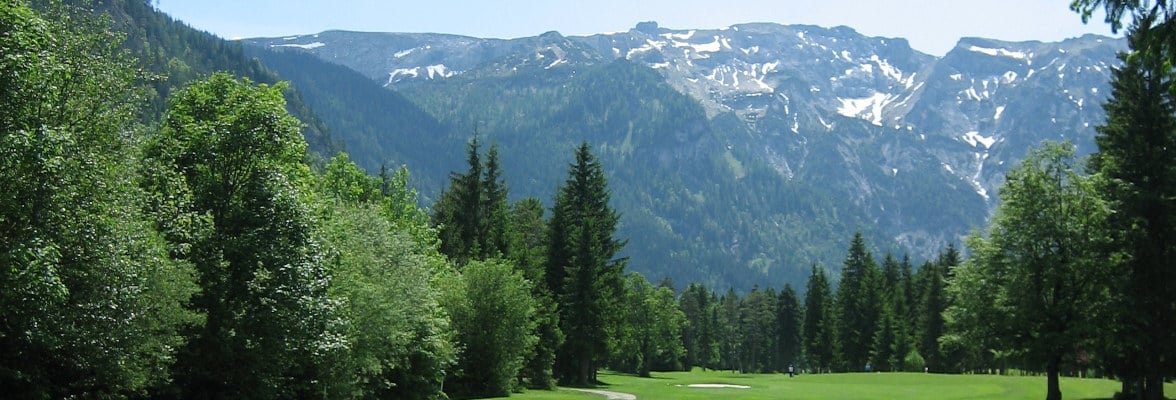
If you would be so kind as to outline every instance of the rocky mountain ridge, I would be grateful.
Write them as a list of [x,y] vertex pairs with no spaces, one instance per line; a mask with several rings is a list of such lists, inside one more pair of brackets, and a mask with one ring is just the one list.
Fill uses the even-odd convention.
[[[1108,83],[1117,52],[1126,48],[1123,40],[1090,35],[1054,43],[1002,41],[965,37],[942,58],[918,52],[903,39],[867,37],[847,27],[825,28],[804,25],[746,24],[719,29],[674,30],[643,22],[627,32],[568,38],[555,32],[520,39],[483,39],[441,34],[329,32],[279,38],[247,39],[244,43],[266,49],[304,52],[351,69],[408,98],[441,119],[447,110],[434,97],[454,97],[490,84],[513,91],[558,90],[611,63],[626,62],[655,71],[661,81],[700,104],[707,121],[691,123],[641,144],[646,147],[675,146],[680,150],[647,153],[682,162],[716,162],[733,184],[722,184],[723,191],[738,191],[749,170],[761,165],[777,176],[771,185],[813,188],[815,198],[854,209],[854,219],[832,213],[833,225],[871,225],[879,237],[895,241],[899,250],[927,257],[986,221],[1005,171],[1041,140],[1071,140],[1083,154],[1094,150],[1094,127],[1103,120],[1102,103],[1109,92]],[[735,237],[713,245],[730,253],[751,252],[734,257],[742,267],[757,268],[764,242],[749,249]],[[788,205],[769,204],[748,217],[782,227],[797,221]],[[667,217],[653,207],[622,212],[647,214],[674,233],[689,231],[691,222]],[[707,201],[730,193],[708,193],[707,182],[682,183]],[[791,262],[837,264],[839,260],[801,258]],[[609,148],[633,147],[627,138],[603,145]],[[761,183],[751,192],[731,196],[764,196]],[[637,183],[623,189],[642,190]],[[670,167],[665,161],[652,168]]]

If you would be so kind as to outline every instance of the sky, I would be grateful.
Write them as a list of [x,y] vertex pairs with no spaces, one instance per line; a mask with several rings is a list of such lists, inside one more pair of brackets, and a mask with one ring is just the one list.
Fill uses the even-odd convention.
[[1056,41],[1089,33],[1112,35],[1099,13],[1089,24],[1083,24],[1079,16],[1068,9],[1069,0],[684,0],[414,0],[153,0],[158,8],[196,28],[230,39],[253,37],[275,37],[315,33],[333,29],[379,32],[429,32],[505,39],[533,36],[549,31],[558,31],[566,36],[573,36],[626,31],[643,21],[657,21],[661,27],[676,29],[695,29],[720,28],[740,23],[767,22],[786,24],[808,24],[829,27],[844,25],[870,36],[907,38],[914,49],[937,56],[945,54],[962,37],[974,36],[1011,41],[1035,40]]

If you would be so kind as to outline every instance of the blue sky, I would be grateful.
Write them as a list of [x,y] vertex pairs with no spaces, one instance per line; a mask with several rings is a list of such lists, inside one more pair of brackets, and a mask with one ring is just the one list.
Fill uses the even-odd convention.
[[482,37],[509,38],[532,36],[552,30],[571,35],[626,31],[638,22],[652,20],[667,28],[719,28],[739,23],[760,22],[830,26],[846,25],[870,36],[905,37],[916,49],[935,55],[945,54],[961,36],[976,36],[1015,41],[1028,40],[1055,41],[1088,33],[1111,34],[1100,14],[1088,25],[1082,24],[1078,15],[1068,10],[1069,0],[715,0],[595,0],[591,1],[547,0],[419,0],[411,1],[389,0],[154,0],[161,10],[195,27],[227,38],[268,37],[315,33],[330,29],[387,32],[434,32]]

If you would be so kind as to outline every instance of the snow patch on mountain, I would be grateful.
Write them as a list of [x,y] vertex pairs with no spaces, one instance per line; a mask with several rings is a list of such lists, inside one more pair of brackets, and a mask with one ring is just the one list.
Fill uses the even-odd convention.
[[279,44],[269,46],[271,47],[288,47],[299,48],[307,50],[315,49],[321,47],[325,46],[326,44],[322,42],[315,42],[307,44]]
[[1020,60],[1026,59],[1029,57],[1026,53],[1018,51],[1011,51],[1007,49],[997,48],[986,48],[975,46],[968,46],[967,50],[984,54],[991,56],[996,56],[1012,58]]
[[406,78],[418,78],[423,76],[428,79],[447,78],[454,76],[458,72],[450,70],[443,64],[438,64],[421,67],[405,68],[398,68],[389,73],[389,76],[385,86],[391,85]]
[[961,138],[973,147],[977,147],[979,145],[983,145],[985,149],[989,149],[996,141],[995,137],[990,136],[986,136],[980,135],[979,131],[971,131],[964,134]]
[[874,125],[878,126],[882,126],[883,109],[887,104],[894,100],[895,96],[884,93],[876,92],[869,97],[848,99],[842,98],[838,98],[840,105],[837,110],[838,113],[847,117],[863,119],[869,121]]

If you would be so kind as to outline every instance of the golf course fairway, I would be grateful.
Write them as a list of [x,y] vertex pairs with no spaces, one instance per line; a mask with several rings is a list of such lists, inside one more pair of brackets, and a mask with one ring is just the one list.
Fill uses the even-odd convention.
[[[696,371],[690,372],[654,373],[651,378],[641,378],[630,375],[601,372],[599,378],[604,384],[593,389],[636,395],[638,400],[745,399],[823,400],[828,399],[890,400],[1013,399],[1036,400],[1045,399],[1046,380],[1044,376],[1029,377],[981,375],[951,375],[912,373],[865,373],[802,375],[790,378],[785,374],[737,374],[713,371]],[[1065,400],[1109,399],[1120,387],[1119,382],[1107,379],[1062,378],[1060,385]],[[554,392],[534,390],[510,396],[519,399],[606,399],[604,395],[562,389]],[[729,385],[750,387],[746,388],[711,387],[689,387],[698,384],[720,386]],[[1176,385],[1168,384],[1165,388],[1165,394],[1176,393]]]

